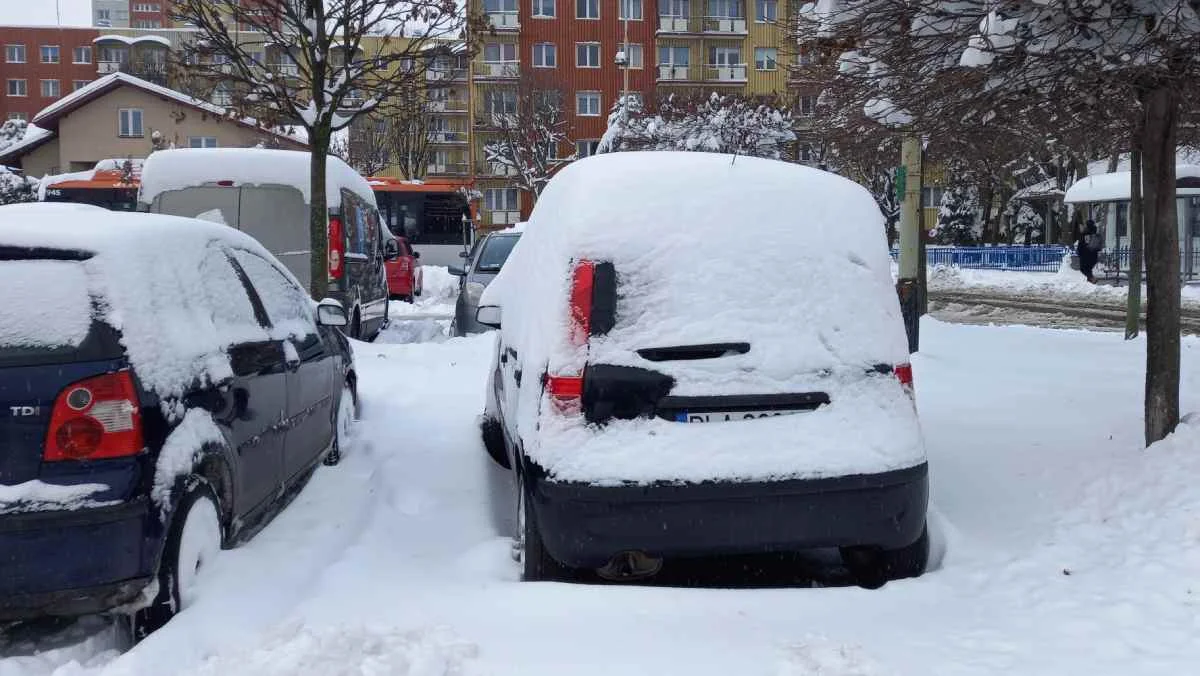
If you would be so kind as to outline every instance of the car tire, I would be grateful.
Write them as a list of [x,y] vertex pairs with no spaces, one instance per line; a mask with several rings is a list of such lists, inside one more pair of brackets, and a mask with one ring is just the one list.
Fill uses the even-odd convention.
[[500,421],[485,415],[480,424],[482,440],[486,450],[491,459],[498,465],[506,469],[511,469],[511,464],[508,458],[503,431]]
[[342,452],[354,423],[358,418],[358,400],[356,392],[350,381],[346,381],[341,390],[335,415],[333,447],[323,460],[323,464],[327,466],[335,466],[339,464],[342,458]]
[[197,601],[195,584],[202,569],[207,567],[222,548],[224,532],[220,517],[221,512],[217,497],[208,483],[199,477],[189,477],[183,484],[190,487],[180,500],[172,518],[156,576],[158,591],[153,601],[145,607],[134,612],[129,619],[133,642],[139,641],[163,626],[174,616]]
[[517,508],[516,523],[517,539],[514,545],[514,557],[520,566],[522,581],[552,581],[569,579],[571,571],[553,558],[545,548],[532,506],[532,498],[525,485],[522,472],[517,472],[516,493]]
[[871,589],[882,587],[886,582],[899,579],[918,577],[924,574],[928,565],[930,553],[930,540],[928,526],[924,525],[918,539],[910,545],[896,549],[884,549],[876,547],[846,547],[841,550],[843,560],[851,573],[860,586]]

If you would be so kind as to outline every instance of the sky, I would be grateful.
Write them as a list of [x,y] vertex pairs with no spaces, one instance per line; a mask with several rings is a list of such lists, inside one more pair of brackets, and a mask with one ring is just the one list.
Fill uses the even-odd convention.
[[[5,0],[0,0],[0,25],[45,25],[52,26],[58,23],[56,16],[56,0]],[[62,26],[90,26],[91,0],[57,0],[61,8]]]

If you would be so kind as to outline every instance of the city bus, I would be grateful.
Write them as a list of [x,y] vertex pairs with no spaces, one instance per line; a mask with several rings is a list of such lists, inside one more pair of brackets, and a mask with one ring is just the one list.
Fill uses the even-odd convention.
[[369,182],[374,192],[379,210],[392,233],[406,238],[412,247],[421,254],[420,261],[423,265],[449,266],[462,264],[461,253],[469,250],[474,241],[473,208],[466,194],[470,184],[468,179],[431,179],[424,181],[406,181],[389,177],[371,177]]

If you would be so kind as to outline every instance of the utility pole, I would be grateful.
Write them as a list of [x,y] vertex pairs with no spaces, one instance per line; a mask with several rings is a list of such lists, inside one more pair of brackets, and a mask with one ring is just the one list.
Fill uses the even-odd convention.
[[899,240],[900,246],[897,288],[910,354],[919,350],[919,330],[921,291],[919,282],[921,257],[921,232],[920,221],[922,174],[922,145],[920,136],[907,130],[902,136],[901,155],[901,165],[898,169],[895,184],[897,195],[901,202]]

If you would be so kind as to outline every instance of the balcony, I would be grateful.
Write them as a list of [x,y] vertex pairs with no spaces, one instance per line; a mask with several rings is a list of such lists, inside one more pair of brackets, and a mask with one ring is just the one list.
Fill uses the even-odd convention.
[[120,72],[128,67],[128,62],[122,61],[97,61],[97,70],[99,74],[104,75]]
[[501,162],[482,162],[478,164],[477,173],[482,176],[500,178],[516,176],[517,172],[516,168]]
[[130,68],[121,69],[126,72],[130,72],[141,79],[163,86],[167,85],[168,68],[166,63],[155,61],[140,61],[132,64]]
[[465,81],[467,78],[467,70],[464,68],[432,68],[426,71],[426,80],[432,82],[448,82]]
[[719,82],[742,83],[746,82],[747,78],[747,68],[746,64],[732,64],[728,65],[709,65],[705,67],[704,74],[704,80],[707,82]]
[[467,142],[467,132],[456,130],[435,130],[428,132],[428,142],[435,144],[462,144]]
[[477,64],[476,76],[480,78],[505,79],[516,79],[519,75],[519,61],[490,61]]
[[510,113],[486,111],[476,116],[475,123],[476,127],[482,128],[482,131],[495,130],[516,125],[517,121],[517,114],[514,112]]
[[726,17],[704,17],[703,22],[703,32],[710,33],[734,35],[748,35],[747,26],[746,18]]
[[460,99],[448,99],[444,100],[430,100],[425,103],[425,110],[428,112],[454,113],[464,113],[468,111],[467,101]]
[[283,77],[288,77],[290,78],[299,76],[299,66],[293,63],[272,63],[267,67],[272,71]]
[[432,163],[427,165],[427,169],[426,173],[430,175],[443,175],[462,176],[467,174],[468,166],[464,161],[460,163],[454,163],[438,164]]
[[693,73],[693,69],[686,65],[658,65],[658,81],[663,82],[679,81],[682,82],[699,80],[699,72]]
[[702,22],[687,16],[678,16],[660,15],[659,19],[658,32],[662,34],[697,34],[702,32]]
[[491,12],[487,13],[488,22],[491,27],[498,30],[519,30],[518,12],[512,12]]

